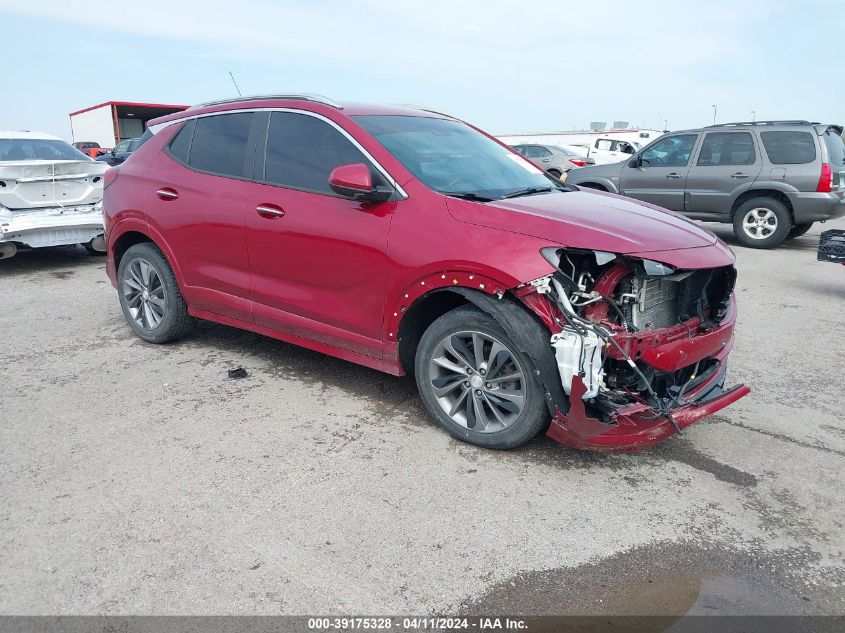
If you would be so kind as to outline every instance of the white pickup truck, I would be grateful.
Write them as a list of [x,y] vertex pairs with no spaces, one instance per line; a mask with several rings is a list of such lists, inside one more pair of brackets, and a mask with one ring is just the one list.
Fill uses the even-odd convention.
[[36,248],[82,243],[90,252],[104,251],[102,204],[104,174],[109,168],[107,164],[95,161],[59,138],[41,133],[14,131],[0,131],[0,260],[14,256],[20,246]]

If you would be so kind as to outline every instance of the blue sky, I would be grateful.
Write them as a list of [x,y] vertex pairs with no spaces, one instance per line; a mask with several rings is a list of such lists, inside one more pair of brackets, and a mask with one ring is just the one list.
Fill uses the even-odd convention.
[[845,83],[842,78],[845,14],[829,2],[765,0],[690,2],[683,0],[664,2],[609,0],[548,3],[484,0],[380,0],[291,2],[264,0],[146,0],[142,2],[75,0],[0,0],[0,25],[3,35],[3,97],[0,101],[0,128],[41,130],[69,138],[68,113],[107,100],[189,104],[236,94],[227,71],[233,72],[244,94],[290,91],[317,92],[339,100],[419,104],[460,116],[496,134],[569,129],[596,120],[626,120],[636,125],[682,128],[710,123],[717,103],[719,121],[748,120],[755,109],[757,118],[803,118],[845,123]]

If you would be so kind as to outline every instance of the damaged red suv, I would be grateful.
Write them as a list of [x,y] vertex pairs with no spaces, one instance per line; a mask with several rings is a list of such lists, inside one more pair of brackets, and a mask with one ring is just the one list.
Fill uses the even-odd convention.
[[564,186],[482,131],[447,115],[408,108],[345,104],[310,95],[276,95],[208,103],[151,122],[145,140],[129,160],[107,173],[104,198],[109,272],[129,326],[144,340],[162,344],[185,336],[197,317],[250,330],[396,375],[414,374],[425,407],[443,428],[464,442],[501,449],[519,446],[544,430],[556,441],[575,448],[628,450],[653,444],[748,394],[745,385],[725,389],[726,359],[733,344],[735,256],[715,235],[664,209],[610,194]]

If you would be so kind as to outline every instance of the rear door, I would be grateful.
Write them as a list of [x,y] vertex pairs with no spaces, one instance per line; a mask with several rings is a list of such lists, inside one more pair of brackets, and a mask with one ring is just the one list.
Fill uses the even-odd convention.
[[747,131],[713,131],[705,134],[697,154],[695,162],[689,171],[685,186],[686,197],[685,212],[693,214],[710,214],[729,215],[734,201],[740,194],[749,189],[762,171],[762,159],[752,134]]
[[183,291],[192,307],[245,321],[252,321],[245,221],[245,209],[253,163],[258,117],[252,111],[202,117],[187,122],[166,146],[160,158],[150,162],[146,178],[149,189],[145,197],[148,221],[161,233],[175,254],[184,282]]
[[363,163],[370,166],[374,184],[388,184],[350,136],[326,120],[304,112],[272,111],[261,138],[266,138],[266,152],[260,151],[246,212],[253,306],[255,323],[259,325],[377,358],[381,358],[387,260],[388,231],[396,202],[371,203],[355,201],[338,195],[328,185],[329,173],[340,164]]
[[620,183],[620,193],[627,196],[680,212],[684,212],[684,191],[691,158],[699,136],[696,132],[662,137],[647,147],[634,159],[629,160],[622,169]]

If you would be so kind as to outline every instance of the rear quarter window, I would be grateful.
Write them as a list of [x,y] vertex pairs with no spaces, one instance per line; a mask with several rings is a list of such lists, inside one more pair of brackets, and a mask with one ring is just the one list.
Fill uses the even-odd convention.
[[185,123],[170,142],[168,146],[167,151],[170,155],[178,161],[184,164],[188,164],[192,136],[196,119],[192,119]]
[[816,148],[813,136],[810,132],[796,131],[772,131],[768,132],[761,132],[760,136],[767,155],[771,164],[803,164],[810,163],[816,160]]

